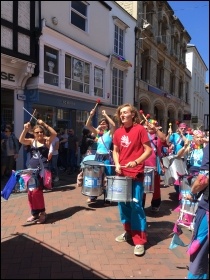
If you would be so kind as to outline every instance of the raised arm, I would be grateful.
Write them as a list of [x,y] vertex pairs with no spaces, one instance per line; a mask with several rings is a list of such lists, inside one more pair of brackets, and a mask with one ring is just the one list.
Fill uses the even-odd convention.
[[110,127],[110,135],[113,136],[113,134],[116,128],[115,123],[111,118],[107,115],[105,110],[102,110],[102,115],[108,120]]

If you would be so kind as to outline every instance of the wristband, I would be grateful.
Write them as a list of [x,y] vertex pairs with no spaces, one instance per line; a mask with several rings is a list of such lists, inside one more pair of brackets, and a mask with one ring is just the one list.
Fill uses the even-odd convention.
[[136,163],[136,167],[138,164],[136,160],[134,162]]

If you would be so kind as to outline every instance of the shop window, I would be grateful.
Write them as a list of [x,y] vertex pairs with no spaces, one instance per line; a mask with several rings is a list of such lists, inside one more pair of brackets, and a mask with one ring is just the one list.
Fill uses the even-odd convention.
[[58,51],[54,49],[47,46],[45,46],[44,49],[44,83],[46,83],[54,86],[58,86],[59,82],[58,67]]

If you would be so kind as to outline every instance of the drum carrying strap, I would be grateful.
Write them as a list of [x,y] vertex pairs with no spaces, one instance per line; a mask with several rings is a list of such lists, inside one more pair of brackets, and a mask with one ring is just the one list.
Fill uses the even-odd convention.
[[148,133],[148,136],[150,140],[152,146],[156,156],[156,165],[157,171],[159,175],[163,175],[163,174],[160,161],[160,156],[158,155],[157,146],[152,139],[150,133]]

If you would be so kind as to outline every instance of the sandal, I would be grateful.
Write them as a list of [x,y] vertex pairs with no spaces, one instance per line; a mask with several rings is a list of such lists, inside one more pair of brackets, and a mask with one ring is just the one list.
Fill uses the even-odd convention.
[[32,222],[40,218],[36,215],[37,216],[34,216],[33,215],[27,219],[27,222]]
[[37,222],[35,223],[40,224],[41,224],[45,223],[46,219],[46,213],[41,213]]

